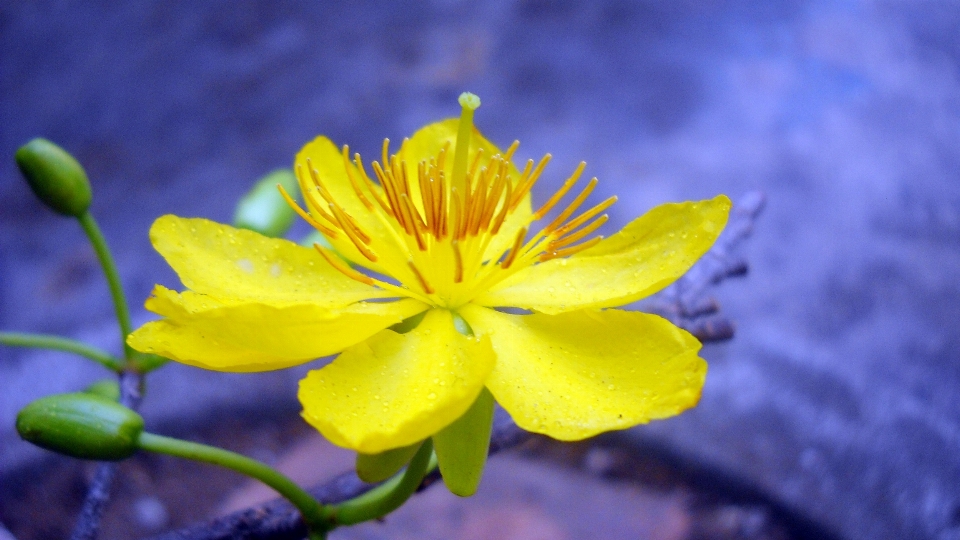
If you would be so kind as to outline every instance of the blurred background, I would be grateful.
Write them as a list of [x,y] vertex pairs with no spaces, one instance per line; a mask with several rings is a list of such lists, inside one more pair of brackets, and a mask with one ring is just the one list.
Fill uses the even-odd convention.
[[[180,285],[148,242],[151,221],[165,212],[229,222],[235,202],[262,173],[290,165],[298,148],[320,133],[374,158],[384,137],[398,141],[426,123],[458,114],[456,95],[467,89],[482,97],[476,125],[501,147],[519,138],[521,159],[555,154],[543,183],[557,186],[581,159],[600,181],[594,201],[618,194],[608,233],[658,203],[763,190],[769,203],[744,251],[751,264],[750,275],[717,290],[725,314],[738,324],[734,340],[703,350],[711,368],[700,406],[677,418],[636,428],[623,435],[629,447],[658,455],[686,472],[701,489],[762,502],[808,537],[960,539],[960,25],[957,2],[540,0],[378,2],[24,1],[0,3],[0,329],[64,334],[119,351],[110,301],[93,253],[76,224],[49,212],[32,196],[12,162],[15,148],[36,136],[49,137],[85,164],[94,189],[93,211],[113,248],[138,324],[150,319],[140,306],[154,284]],[[541,473],[542,460],[509,467],[516,456],[496,457],[478,500],[444,503],[451,520],[470,523],[472,537],[579,538],[598,534],[595,526],[649,517],[668,524],[623,534],[656,538],[696,537],[676,507],[592,476],[589,483],[564,468]],[[269,441],[299,441],[295,384],[306,368],[259,375],[225,375],[170,365],[152,376],[144,409],[149,426],[166,433],[203,433],[219,442],[236,440],[246,418],[254,418]],[[55,459],[17,439],[12,423],[19,408],[38,396],[79,389],[107,373],[68,355],[0,348],[0,521],[25,538],[56,537],[56,525],[37,533],[23,524],[31,506],[49,510],[52,501],[30,491],[31,484],[56,474],[71,479],[60,487],[79,505],[85,477],[68,475],[77,462]],[[137,535],[182,523],[163,500],[144,496],[131,503],[144,524]],[[392,522],[427,539],[432,504]],[[493,483],[526,502],[486,514],[464,504],[494,504]],[[388,521],[350,538],[408,537]],[[253,445],[264,459],[288,458],[287,442]],[[609,454],[586,451],[586,462],[603,473]],[[147,462],[131,472],[149,478],[160,462]],[[522,484],[528,477],[551,478],[552,485]],[[740,520],[741,537],[750,537],[750,516]],[[573,507],[583,523],[565,525]],[[499,519],[502,529],[482,528]]]

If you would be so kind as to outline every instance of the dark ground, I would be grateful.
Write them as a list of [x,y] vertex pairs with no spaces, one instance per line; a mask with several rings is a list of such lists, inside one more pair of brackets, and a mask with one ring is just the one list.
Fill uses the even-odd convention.
[[[680,471],[715,471],[704,491],[748,493],[849,539],[960,539],[960,184],[960,9],[955,2],[570,1],[284,2],[44,2],[0,4],[0,157],[0,240],[0,325],[2,329],[60,333],[118,350],[109,301],[93,257],[76,226],[39,206],[18,176],[10,158],[20,143],[42,134],[77,154],[90,173],[95,193],[93,209],[114,248],[128,294],[137,306],[156,282],[175,287],[175,278],[148,246],[146,233],[153,218],[167,212],[229,221],[233,203],[258,175],[289,162],[301,145],[321,132],[370,156],[384,136],[397,140],[428,122],[456,113],[455,96],[467,88],[482,97],[477,125],[500,145],[520,138],[522,158],[554,153],[546,183],[556,185],[581,158],[601,181],[594,198],[620,195],[610,219],[617,227],[656,203],[763,189],[769,207],[747,249],[752,275],[718,291],[725,310],[739,325],[734,342],[704,350],[711,369],[700,406],[677,418],[631,430],[622,443],[676,457]],[[279,424],[295,416],[294,389],[303,369],[255,376],[213,374],[173,365],[152,379],[144,410],[152,430],[208,430],[255,411],[273,411]],[[11,427],[17,410],[35,397],[80,388],[105,373],[68,356],[0,349],[0,499],[31,486],[10,481],[39,462],[41,453],[16,439]]]

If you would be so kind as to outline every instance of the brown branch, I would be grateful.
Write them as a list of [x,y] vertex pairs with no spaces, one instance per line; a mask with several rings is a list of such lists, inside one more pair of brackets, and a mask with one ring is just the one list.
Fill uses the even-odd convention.
[[724,341],[733,337],[735,329],[733,322],[719,315],[720,307],[718,301],[706,295],[710,289],[728,278],[745,276],[750,268],[745,259],[736,255],[735,251],[743,241],[751,235],[756,220],[765,206],[766,198],[762,192],[754,191],[743,195],[732,208],[727,226],[712,248],[676,282],[645,302],[642,308],[663,316],[675,324],[689,331],[702,341]]
[[[71,536],[71,540],[95,540],[97,535],[102,517],[110,497],[110,488],[118,466],[117,462],[103,462],[98,465],[93,479],[89,487],[77,522]],[[119,375],[120,397],[120,404],[135,410],[140,405],[143,378],[141,374],[125,371]]]
[[[301,540],[306,537],[306,528],[298,511],[285,499],[275,499],[267,503],[230,514],[226,516],[154,537],[150,540]],[[328,482],[307,490],[323,504],[335,504],[358,496],[374,488],[377,484],[365,484],[352,471],[340,475]],[[504,412],[498,411],[491,436],[490,455],[518,445],[527,440],[531,435],[517,427]],[[424,479],[418,491],[422,491],[437,483],[440,478],[439,472],[435,470]]]

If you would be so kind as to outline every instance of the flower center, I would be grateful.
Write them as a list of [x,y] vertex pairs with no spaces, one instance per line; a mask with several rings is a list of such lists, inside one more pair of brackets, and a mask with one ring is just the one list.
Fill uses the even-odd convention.
[[[578,182],[586,163],[581,163],[559,190],[534,212],[529,211],[528,195],[552,156],[548,154],[536,164],[530,159],[519,173],[511,160],[520,142],[514,142],[503,155],[485,156],[482,148],[477,149],[470,160],[469,148],[473,124],[473,113],[480,103],[476,95],[465,93],[459,98],[462,107],[451,167],[448,142],[434,155],[417,163],[415,178],[411,179],[403,152],[389,156],[389,140],[384,140],[382,162],[371,163],[377,182],[368,176],[358,153],[351,163],[347,146],[343,146],[342,157],[352,189],[359,202],[352,215],[332,194],[310,160],[296,170],[309,212],[305,211],[280,187],[288,203],[307,221],[333,242],[347,240],[366,259],[355,262],[396,279],[400,284],[386,282],[348,266],[336,254],[319,245],[314,246],[328,262],[350,278],[443,308],[455,309],[523,268],[552,259],[569,256],[599,243],[601,236],[588,237],[609,219],[603,212],[617,200],[614,196],[573,217],[597,184],[593,177],[581,191],[551,222],[528,239],[529,224],[546,216]],[[386,234],[375,234],[374,228]]]

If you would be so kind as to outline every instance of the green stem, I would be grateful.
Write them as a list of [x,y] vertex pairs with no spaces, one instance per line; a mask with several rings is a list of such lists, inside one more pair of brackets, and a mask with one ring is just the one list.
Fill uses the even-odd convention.
[[74,340],[51,335],[9,332],[0,332],[0,344],[11,346],[52,349],[73,353],[95,361],[114,371],[122,371],[124,362],[106,352]]
[[125,358],[130,358],[133,352],[131,348],[126,344],[126,338],[132,331],[132,327],[128,307],[116,267],[106,242],[95,220],[89,212],[85,212],[78,219],[85,232],[92,243],[107,279],[121,333],[121,339],[125,352]]
[[262,463],[242,455],[219,448],[144,432],[139,435],[138,444],[140,449],[208,463],[225,467],[259,480],[272,488],[288,500],[301,512],[310,532],[311,540],[324,538],[326,530],[330,529],[327,509],[308,493],[283,474]]
[[370,491],[360,496],[333,507],[331,512],[333,520],[337,525],[349,525],[380,518],[400,507],[418,488],[426,473],[431,467],[433,447],[431,439],[427,439],[419,449],[402,475],[398,475]]

